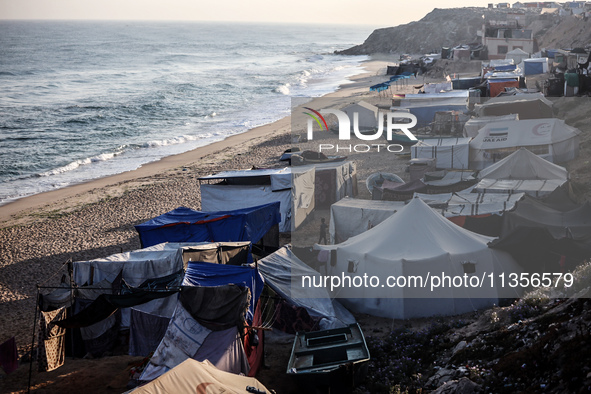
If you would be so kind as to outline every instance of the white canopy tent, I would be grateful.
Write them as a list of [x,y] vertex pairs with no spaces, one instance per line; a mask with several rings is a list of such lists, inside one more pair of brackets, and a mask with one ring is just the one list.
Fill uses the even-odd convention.
[[575,158],[578,154],[580,140],[579,135],[579,130],[566,124],[563,120],[552,118],[545,119],[535,119],[514,121],[498,122],[483,127],[470,143],[470,165],[472,169],[482,169],[491,165],[522,147],[526,147],[535,154],[553,163],[567,162]]
[[498,180],[502,179],[527,180],[550,180],[555,179],[565,181],[568,179],[568,172],[564,167],[554,164],[531,152],[525,148],[520,149],[496,163],[480,171],[477,177],[480,179],[494,179]]
[[531,55],[529,53],[524,51],[520,48],[517,48],[508,52],[507,51],[505,58],[507,59],[511,59],[513,60],[513,64],[520,64],[524,59],[528,59]]
[[200,185],[201,195],[201,209],[206,212],[223,211],[246,208],[278,201],[280,202],[281,222],[279,226],[279,231],[286,232],[298,227],[314,209],[315,205],[314,191],[315,187],[315,172],[313,168],[286,168],[279,169],[225,171],[212,175],[199,178],[200,181],[224,180],[224,183]]
[[[336,251],[336,261],[330,260],[329,275],[341,276],[354,275],[361,277],[365,274],[378,277],[384,286],[389,277],[399,278],[398,286],[374,287],[370,286],[348,287],[339,288],[338,296],[349,309],[356,312],[397,319],[459,314],[498,304],[499,298],[518,296],[515,289],[502,288],[499,283],[485,284],[480,288],[456,286],[436,287],[431,288],[428,277],[437,276],[480,278],[492,273],[495,278],[501,273],[507,274],[520,272],[518,265],[509,254],[488,248],[487,244],[492,238],[476,234],[457,226],[430,208],[420,198],[415,198],[395,214],[377,226],[338,245],[315,245],[315,249]],[[421,280],[426,282],[426,288],[420,285]],[[408,285],[403,287],[402,280]]]

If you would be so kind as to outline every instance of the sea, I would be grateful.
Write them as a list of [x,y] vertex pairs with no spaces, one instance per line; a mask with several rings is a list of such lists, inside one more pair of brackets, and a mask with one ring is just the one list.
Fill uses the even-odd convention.
[[277,120],[289,114],[291,97],[317,97],[334,91],[350,77],[363,72],[361,64],[368,57],[334,55],[334,51],[362,43],[373,29],[366,26],[302,25],[205,22],[89,21],[0,21],[0,205],[27,196],[134,169],[163,157],[188,151]]

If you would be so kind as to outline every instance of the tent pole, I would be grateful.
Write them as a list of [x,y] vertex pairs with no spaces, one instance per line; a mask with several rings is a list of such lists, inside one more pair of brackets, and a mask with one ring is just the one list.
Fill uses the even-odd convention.
[[27,393],[30,393],[32,376],[33,356],[33,352],[35,340],[35,334],[37,318],[37,309],[39,301],[39,286],[37,283],[36,288],[37,288],[35,301],[34,316],[34,320],[32,338],[30,354],[30,360],[29,371],[28,382]]

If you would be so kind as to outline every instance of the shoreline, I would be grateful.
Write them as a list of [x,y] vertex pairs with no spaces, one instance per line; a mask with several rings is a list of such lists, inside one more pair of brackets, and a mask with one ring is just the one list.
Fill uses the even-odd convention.
[[[0,206],[0,228],[21,224],[28,221],[22,219],[40,210],[48,209],[61,211],[72,209],[71,205],[87,204],[99,202],[103,197],[112,197],[113,189],[125,183],[141,181],[141,184],[152,183],[147,178],[164,174],[173,170],[197,164],[201,160],[229,149],[236,149],[235,155],[267,138],[290,132],[291,116],[289,115],[271,123],[253,128],[241,133],[227,137],[222,140],[178,154],[164,157],[156,161],[145,164],[136,169],[87,181],[48,191],[19,198]],[[350,82],[338,86],[337,90],[322,96],[313,98],[312,102],[323,98],[352,97],[368,91],[368,87],[373,83],[373,79],[377,77],[382,80],[385,76],[377,76],[376,73],[394,60],[387,61],[382,56],[378,59],[371,58],[359,64],[365,71],[349,77]]]

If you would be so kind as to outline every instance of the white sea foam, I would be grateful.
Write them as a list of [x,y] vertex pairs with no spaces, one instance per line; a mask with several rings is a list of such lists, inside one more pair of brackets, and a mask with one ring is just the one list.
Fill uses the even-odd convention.
[[290,90],[291,84],[287,83],[277,87],[275,90],[275,92],[280,93],[285,95],[289,95],[290,94]]

